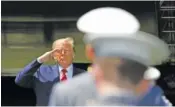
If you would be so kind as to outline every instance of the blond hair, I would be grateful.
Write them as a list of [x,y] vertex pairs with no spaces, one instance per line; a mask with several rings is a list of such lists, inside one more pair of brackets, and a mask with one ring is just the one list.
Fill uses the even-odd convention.
[[65,37],[67,38],[63,38],[55,40],[52,45],[52,48],[54,48],[55,44],[58,42],[66,42],[72,46],[73,49],[74,47],[74,42],[73,38],[69,37]]

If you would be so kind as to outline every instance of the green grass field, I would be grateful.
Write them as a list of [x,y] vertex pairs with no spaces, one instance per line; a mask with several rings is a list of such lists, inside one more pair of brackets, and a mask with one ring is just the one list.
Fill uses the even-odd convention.
[[[22,68],[27,64],[45,52],[50,50],[50,47],[45,47],[43,43],[43,38],[42,33],[31,34],[19,33],[8,33],[7,36],[8,43],[8,47],[4,47],[2,44],[2,56],[1,60],[2,64],[2,69],[9,69],[18,68]],[[55,33],[54,38],[55,39],[66,37],[70,37],[74,38],[75,42],[75,46],[76,54],[74,62],[88,62],[88,61],[85,56],[84,48],[84,44],[82,40],[82,34],[78,33],[66,33],[62,34],[58,33]],[[4,40],[3,35],[1,39],[3,45]],[[53,63],[51,62],[50,62],[48,63]]]

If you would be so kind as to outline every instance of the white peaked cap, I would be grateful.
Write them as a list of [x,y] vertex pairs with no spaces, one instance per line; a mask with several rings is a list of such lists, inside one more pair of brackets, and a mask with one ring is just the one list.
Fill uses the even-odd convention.
[[157,65],[162,64],[163,61],[167,60],[168,56],[170,55],[170,51],[167,44],[163,41],[154,35],[145,32],[139,31],[140,25],[138,20],[130,13],[122,9],[113,7],[102,7],[104,8],[100,8],[92,10],[86,13],[78,19],[77,26],[80,31],[86,34],[84,37],[84,39],[86,43],[90,43],[93,47],[95,51],[96,56],[99,57],[120,57],[136,61],[143,64],[147,66],[153,65]]
[[135,33],[130,35],[105,35],[87,34],[85,37],[85,41],[91,43],[92,46],[94,47],[96,56],[110,56],[114,57],[116,56],[125,58],[136,61],[143,64],[147,66],[154,65],[159,65],[163,63],[163,62],[167,60],[170,54],[170,51],[167,44],[156,36],[145,32],[139,31]]
[[155,80],[159,79],[159,78],[161,75],[160,71],[157,69],[153,67],[149,67],[147,70],[146,72],[145,70],[144,79],[147,80]]
[[122,9],[113,7],[104,7],[100,8],[94,9],[86,13],[82,16],[79,19],[77,23],[77,27],[81,32],[91,34],[128,34],[136,32],[140,27],[139,21],[130,13]]

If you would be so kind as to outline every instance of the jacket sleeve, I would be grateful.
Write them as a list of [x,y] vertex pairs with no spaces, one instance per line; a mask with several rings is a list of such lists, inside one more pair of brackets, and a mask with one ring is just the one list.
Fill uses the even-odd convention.
[[173,106],[171,102],[164,96],[161,96],[160,102],[158,106]]
[[37,70],[41,67],[39,66],[43,65],[36,60],[33,61],[29,64],[21,71],[18,73],[15,79],[15,83],[20,86],[26,88],[33,88],[34,80],[34,73],[38,71]]

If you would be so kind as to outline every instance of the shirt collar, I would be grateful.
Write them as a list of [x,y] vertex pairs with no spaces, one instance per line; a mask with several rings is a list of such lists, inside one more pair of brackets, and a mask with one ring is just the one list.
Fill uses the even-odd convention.
[[[70,66],[66,68],[67,72],[72,70],[73,69],[73,65],[71,64]],[[63,66],[62,68],[59,64],[59,72],[61,72],[63,68]]]

